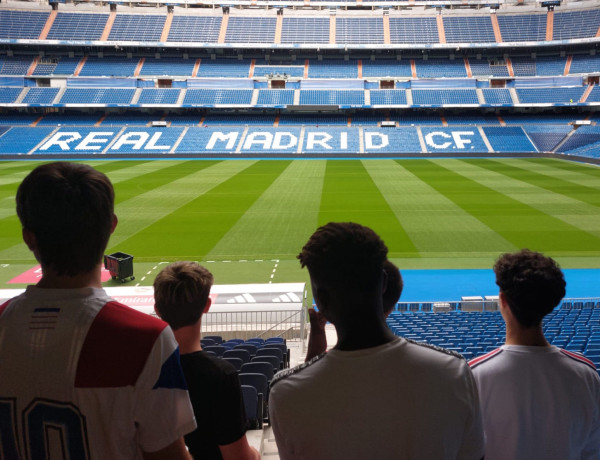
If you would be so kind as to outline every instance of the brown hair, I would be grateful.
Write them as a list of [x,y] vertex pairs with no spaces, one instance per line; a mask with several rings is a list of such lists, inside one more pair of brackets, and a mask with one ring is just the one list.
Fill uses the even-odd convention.
[[212,273],[195,262],[182,261],[173,263],[165,267],[156,277],[153,284],[154,288],[155,307],[157,314],[175,330],[182,327],[194,324],[199,320],[206,306],[214,279]]

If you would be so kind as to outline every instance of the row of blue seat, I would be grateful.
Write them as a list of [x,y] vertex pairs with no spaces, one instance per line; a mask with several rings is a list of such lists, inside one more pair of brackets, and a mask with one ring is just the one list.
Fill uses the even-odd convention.
[[[100,40],[110,16],[99,8],[98,12],[59,12],[50,27],[47,38],[53,40]],[[157,42],[161,40],[167,19],[166,14],[147,14],[117,14],[108,36],[107,41],[134,41]],[[174,14],[166,41],[179,42],[218,43],[221,30],[222,17],[218,16],[193,16]],[[446,43],[496,42],[491,14],[465,16],[442,16],[445,39]],[[330,18],[328,12],[321,17],[305,17],[283,16],[280,42],[286,44],[330,44]],[[335,44],[384,44],[384,22],[380,13],[375,17],[332,17],[335,22]],[[248,16],[229,16],[224,39],[225,43],[275,43],[277,20],[274,15],[266,17]],[[389,21],[390,43],[395,44],[412,43],[429,44],[441,43],[436,17],[400,17],[390,16]],[[503,41],[517,42],[546,41],[547,14],[497,14],[499,31]],[[0,38],[15,39],[39,39],[48,20],[49,12],[8,10],[1,10],[0,15]],[[600,9],[573,10],[554,14],[553,40],[559,40],[595,37],[600,17]]]
[[[587,87],[552,87],[516,90],[516,99],[514,103],[508,89],[484,89],[482,93],[483,99],[481,104],[475,89],[411,89],[412,104],[409,104],[407,92],[401,89],[389,90],[385,89],[361,90],[333,90],[313,89],[299,90],[298,105],[335,105],[351,107],[376,106],[394,106],[409,105],[413,107],[422,107],[456,105],[493,105],[512,106],[516,103],[527,104],[557,104],[566,105],[579,104]],[[58,101],[54,102],[59,92],[59,88],[40,88],[0,87],[0,103],[6,104],[17,103],[36,105],[59,105],[63,104],[80,105],[88,104],[131,105],[136,91],[136,88],[89,88],[67,87]],[[180,105],[184,107],[189,106],[211,107],[216,105],[280,107],[294,104],[295,92],[291,89],[259,89],[256,104],[253,104],[253,89],[187,89]],[[156,105],[177,105],[182,89],[170,89],[146,88],[141,90],[137,105],[151,104]],[[588,102],[600,102],[600,90],[593,88]],[[26,93],[19,99],[25,89]]]
[[[600,57],[587,53],[568,56],[542,56],[535,58],[519,56],[511,57],[510,61],[484,58],[431,59],[395,59],[385,58],[356,60],[330,59],[319,60],[309,59],[307,67],[304,60],[286,61],[255,59],[252,67],[252,59],[201,58],[196,70],[197,58],[186,59],[166,56],[159,59],[153,56],[139,57],[112,56],[108,55],[101,58],[95,56],[71,57],[60,55],[49,55],[37,60],[33,72],[33,76],[73,76],[79,65],[83,64],[78,73],[80,77],[97,76],[131,77],[137,74],[142,77],[155,76],[214,78],[238,78],[261,77],[280,74],[303,79],[306,66],[307,78],[332,78],[355,79],[361,74],[363,78],[412,78],[414,71],[416,78],[467,78],[469,67],[474,77],[509,77],[508,64],[512,65],[513,75],[517,77],[532,76],[563,76],[568,69],[568,75],[578,75],[600,71]],[[34,62],[32,56],[0,56],[0,75],[25,76]],[[566,67],[570,56],[572,64]]]

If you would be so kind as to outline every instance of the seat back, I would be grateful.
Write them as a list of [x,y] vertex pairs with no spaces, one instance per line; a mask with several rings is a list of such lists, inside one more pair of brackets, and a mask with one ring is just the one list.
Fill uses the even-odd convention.
[[275,356],[279,357],[280,360],[283,360],[283,351],[277,348],[269,347],[266,346],[256,351],[256,356],[263,356],[268,355]]
[[240,373],[239,375],[240,385],[248,385],[252,386],[256,389],[258,393],[263,395],[265,401],[268,400],[268,384],[266,376],[262,374],[254,373]]
[[235,369],[239,372],[241,370],[242,366],[244,363],[242,359],[235,357],[225,357],[221,358],[233,365]]
[[248,385],[241,385],[242,394],[243,398],[246,415],[248,422],[249,428],[254,429],[261,429],[263,424],[262,405],[261,399],[255,387]]
[[204,351],[212,352],[216,354],[215,355],[220,357],[224,354],[227,349],[224,347],[220,345],[215,345],[211,346],[208,346],[203,348]]
[[257,373],[262,374],[266,376],[268,383],[273,379],[274,373],[273,367],[271,363],[257,361],[255,362],[246,363],[241,366],[240,373]]
[[283,362],[276,356],[273,356],[268,355],[264,356],[256,356],[252,358],[250,362],[265,362],[270,364],[273,368],[274,373],[275,373],[282,369],[281,363]]
[[229,357],[237,358],[241,359],[243,363],[245,363],[250,362],[251,358],[250,354],[247,350],[239,349],[232,349],[224,352],[223,357],[231,358]]
[[222,337],[220,336],[215,335],[211,336],[205,336],[201,338],[206,339],[210,339],[214,341],[216,345],[217,344],[221,344],[223,341]]
[[246,350],[249,352],[250,356],[255,356],[258,348],[257,346],[252,344],[244,343],[245,344],[240,344],[235,346],[234,349],[241,349]]

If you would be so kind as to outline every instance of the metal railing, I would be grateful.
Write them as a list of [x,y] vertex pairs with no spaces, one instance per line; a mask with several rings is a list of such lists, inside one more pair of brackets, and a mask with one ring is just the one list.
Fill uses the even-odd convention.
[[287,340],[300,340],[305,339],[307,335],[305,309],[295,310],[249,311],[235,312],[209,312],[203,315],[202,322],[202,334],[221,335],[224,340],[238,338],[246,340],[257,337],[265,339],[272,337],[281,337]]

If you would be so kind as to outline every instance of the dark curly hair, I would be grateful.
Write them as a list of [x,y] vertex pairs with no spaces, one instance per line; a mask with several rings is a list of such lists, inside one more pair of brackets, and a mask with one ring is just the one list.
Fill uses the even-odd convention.
[[386,260],[388,249],[379,236],[371,229],[356,223],[348,222],[329,223],[319,228],[310,238],[297,257],[300,261],[302,267],[307,267],[311,275],[327,285],[338,287],[345,287],[353,291],[360,289],[369,288],[382,277],[384,260]]
[[524,249],[515,253],[502,254],[493,267],[496,275],[496,283],[505,297],[512,312],[520,324],[527,328],[536,326],[540,324],[544,316],[551,312],[560,302],[566,292],[566,282],[559,266],[553,259],[535,251]]

